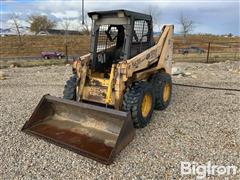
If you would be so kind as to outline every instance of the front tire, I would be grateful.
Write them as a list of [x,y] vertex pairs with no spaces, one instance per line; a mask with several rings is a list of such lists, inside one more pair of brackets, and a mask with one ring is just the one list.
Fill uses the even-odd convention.
[[77,77],[78,76],[74,75],[73,76],[72,75],[68,81],[67,80],[65,87],[64,85],[63,98],[65,99],[72,100],[76,100],[76,91],[77,81]]
[[146,126],[150,121],[153,113],[155,101],[155,99],[152,85],[150,83],[146,82],[138,82],[134,84],[134,85],[127,89],[126,93],[124,95],[123,106],[123,110],[131,112],[132,119],[134,124],[135,128],[142,128]]
[[171,100],[172,92],[172,80],[170,75],[164,72],[160,72],[162,73],[158,73],[154,74],[150,81],[152,85],[154,88],[154,92],[156,100],[155,101],[155,109],[158,110],[162,110],[166,109],[169,105]]

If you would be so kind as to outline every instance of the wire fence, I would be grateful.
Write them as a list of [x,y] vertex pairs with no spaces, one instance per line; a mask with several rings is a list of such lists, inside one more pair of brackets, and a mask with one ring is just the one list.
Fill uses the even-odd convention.
[[[59,37],[43,37],[25,37],[23,44],[17,44],[17,39],[9,39],[2,41],[0,48],[0,60],[36,60],[47,58],[41,53],[44,52],[60,52],[64,54],[61,58],[67,59],[65,61],[70,61],[84,54],[89,53],[90,43],[90,39],[85,37],[79,36],[70,36],[70,40],[66,43],[63,38]],[[240,60],[240,41],[222,42],[224,41],[212,42],[208,42],[196,41],[186,44],[180,41],[174,42],[173,61],[178,62],[201,62],[210,63],[222,61],[231,60],[235,61]],[[50,56],[50,54],[48,58],[55,59],[59,59],[59,57],[54,55]]]
[[174,53],[173,57],[174,61],[185,62],[203,62],[210,63],[224,61],[228,60],[233,61],[235,61],[240,60],[240,42],[196,42],[186,46],[182,45],[176,46],[174,48]]
[[[89,52],[90,43],[89,36],[71,35],[67,36],[67,37],[59,35],[52,35],[48,36],[23,36],[21,44],[16,36],[2,37],[0,45],[0,59],[3,60],[33,60],[46,59],[48,58],[52,59],[56,59],[65,58],[66,60],[70,60],[74,58],[85,54]],[[59,58],[58,53],[65,54]],[[56,55],[53,53],[56,52]]]

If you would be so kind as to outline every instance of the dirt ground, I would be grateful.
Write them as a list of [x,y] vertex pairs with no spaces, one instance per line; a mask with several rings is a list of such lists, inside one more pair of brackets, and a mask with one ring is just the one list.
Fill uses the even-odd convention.
[[[188,87],[176,85],[173,86],[173,95],[171,104],[165,111],[155,111],[151,122],[145,129],[137,129],[135,138],[116,158],[114,163],[109,166],[104,165],[82,156],[44,141],[28,135],[20,131],[23,125],[28,119],[42,96],[47,93],[61,98],[64,84],[71,74],[71,66],[47,66],[49,67],[15,68],[2,69],[6,79],[0,81],[0,140],[1,144],[0,149],[0,175],[1,179],[111,179],[124,179],[128,178],[135,179],[194,179],[197,177],[188,175],[181,177],[180,165],[181,161],[196,162],[200,164],[206,164],[210,160],[212,164],[219,165],[236,165],[240,170],[240,92],[236,91],[218,90]],[[173,76],[174,83],[214,87],[240,89],[240,62],[229,62],[225,62],[212,64],[188,63],[177,63],[173,65],[179,67],[184,71],[184,75]],[[211,179],[223,179],[223,176],[207,176]],[[239,170],[237,175],[227,177],[234,179],[240,179]]]

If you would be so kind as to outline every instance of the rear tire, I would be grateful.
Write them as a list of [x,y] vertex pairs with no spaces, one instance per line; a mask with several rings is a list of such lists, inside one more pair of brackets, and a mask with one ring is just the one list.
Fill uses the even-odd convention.
[[124,95],[123,106],[123,110],[131,112],[132,119],[134,124],[135,128],[142,128],[146,126],[150,121],[153,113],[155,100],[153,89],[152,85],[150,83],[146,82],[138,82],[134,84],[134,85],[127,89],[126,93]]
[[162,73],[158,73],[154,74],[150,81],[153,87],[154,87],[155,101],[155,109],[158,110],[163,110],[167,108],[170,103],[172,94],[172,80],[170,75],[164,72],[160,72]]
[[78,76],[74,75],[73,76],[72,75],[68,81],[67,80],[65,87],[64,85],[63,98],[65,99],[72,100],[76,100],[76,91],[77,81],[77,77]]

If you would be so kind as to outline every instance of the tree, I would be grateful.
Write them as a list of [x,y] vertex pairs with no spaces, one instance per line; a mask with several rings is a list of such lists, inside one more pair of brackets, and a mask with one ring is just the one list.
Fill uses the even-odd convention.
[[69,18],[64,18],[62,21],[61,25],[65,32],[65,34],[67,34],[70,26],[71,24],[71,22]]
[[47,16],[37,15],[32,15],[29,17],[30,29],[31,31],[36,33],[36,34],[43,30],[44,31],[45,31],[52,28],[56,26],[56,22],[52,20],[48,19],[48,17]]
[[21,36],[20,27],[19,15],[18,15],[15,13],[14,13],[10,15],[10,18],[12,22],[12,28],[15,29],[16,33],[17,32],[19,44],[22,44],[22,40]]
[[84,34],[89,35],[91,31],[91,21],[87,14],[88,13],[84,13],[84,24],[82,24],[82,14],[80,17],[80,22],[79,20],[80,24],[80,31]]
[[179,19],[179,20],[178,24],[179,23],[181,27],[181,34],[183,35],[185,42],[186,40],[186,38],[189,33],[193,30],[194,26],[194,22],[187,17],[182,15],[182,13]]
[[155,6],[149,5],[146,10],[146,13],[152,16],[153,24],[153,25],[157,30],[158,31],[162,30],[161,29],[161,25],[160,23],[161,13],[159,7]]
[[66,45],[67,41],[68,31],[71,24],[71,22],[69,18],[64,18],[61,24],[61,25],[65,32],[64,33],[64,39]]

